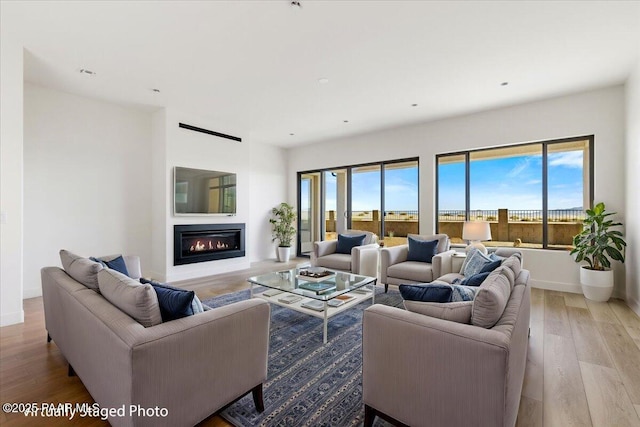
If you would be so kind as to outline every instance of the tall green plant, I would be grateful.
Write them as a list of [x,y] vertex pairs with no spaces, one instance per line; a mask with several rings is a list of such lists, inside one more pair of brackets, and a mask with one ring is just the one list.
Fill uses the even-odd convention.
[[583,222],[583,231],[573,238],[573,243],[574,249],[569,253],[575,256],[575,261],[578,262],[586,261],[592,270],[603,270],[611,267],[610,258],[617,261],[624,262],[624,257],[623,250],[626,245],[622,232],[618,230],[613,230],[612,227],[622,226],[622,223],[615,222],[607,217],[617,214],[614,212],[606,212],[604,203],[599,203],[592,209],[586,210],[587,217]]
[[273,218],[270,218],[269,221],[272,225],[272,234],[273,238],[272,241],[279,240],[279,247],[290,247],[296,231],[295,227],[293,225],[295,218],[294,207],[284,202],[278,206],[273,208],[272,211]]

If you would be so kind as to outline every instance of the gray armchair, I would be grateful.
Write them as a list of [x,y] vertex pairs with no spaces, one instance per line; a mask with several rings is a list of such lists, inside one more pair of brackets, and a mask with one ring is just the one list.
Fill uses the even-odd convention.
[[357,230],[346,230],[340,234],[347,235],[360,235],[364,233],[365,237],[363,245],[354,247],[349,254],[336,253],[337,245],[337,240],[318,241],[314,243],[311,255],[311,265],[373,277],[377,277],[378,264],[379,256],[378,251],[377,236],[372,232]]
[[380,251],[381,263],[381,281],[385,286],[385,293],[388,289],[388,285],[391,284],[397,285],[411,283],[427,283],[432,281],[440,276],[443,259],[449,259],[454,252],[453,250],[449,250],[450,242],[448,235],[444,234],[424,235],[414,235],[410,234],[409,236],[421,240],[429,241],[432,240],[438,240],[437,249],[437,254],[433,258],[432,263],[413,261],[408,261],[408,245],[403,245],[385,248]]

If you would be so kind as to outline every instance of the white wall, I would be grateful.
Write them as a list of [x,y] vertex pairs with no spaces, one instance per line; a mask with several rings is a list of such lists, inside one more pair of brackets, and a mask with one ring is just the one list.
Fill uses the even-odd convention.
[[[0,326],[23,322],[24,316],[22,300],[23,277],[22,273],[23,225],[23,185],[22,181],[23,173],[23,51],[22,46],[14,41],[4,30],[0,39],[0,132],[0,210],[3,220],[0,226]],[[0,12],[0,28],[7,28],[7,14]],[[0,6],[3,10],[4,2]]]
[[151,202],[151,114],[113,104],[68,94],[25,83],[24,90],[24,298],[41,295],[40,267],[60,264],[58,252],[63,248],[82,255],[97,256],[119,253],[140,255],[143,269],[148,271],[151,261],[151,226],[150,222]]
[[[164,182],[163,194],[154,199],[154,208],[164,212],[165,218],[154,221],[154,239],[160,234],[164,235],[164,270],[161,259],[154,257],[154,276],[170,282],[248,268],[252,261],[276,257],[271,241],[267,215],[272,206],[286,199],[286,160],[284,150],[266,145],[252,144],[249,135],[242,131],[200,116],[168,109],[161,118],[157,112],[154,118],[154,147],[161,151],[164,142],[164,159],[154,160],[154,179]],[[233,216],[173,216],[173,168],[176,166],[232,172],[237,173],[237,214]],[[246,223],[245,257],[176,266],[173,265],[173,226],[177,224],[200,224],[205,223]],[[242,142],[235,141],[179,128],[180,122],[240,137]],[[165,128],[160,129],[162,120]],[[160,124],[155,123],[156,118]]]
[[638,190],[640,183],[640,126],[640,59],[626,84],[626,185],[626,213],[625,217],[627,249],[626,254],[626,295],[628,303],[640,316],[640,194]]
[[[597,90],[437,121],[319,143],[291,149],[288,172],[290,201],[294,204],[296,195],[295,179],[297,171],[419,156],[420,162],[420,233],[430,233],[435,229],[434,200],[435,154],[461,150],[595,134],[595,200],[606,202],[607,208],[624,214],[625,203],[624,140],[624,87],[617,86]],[[525,255],[525,264],[531,271],[532,284],[539,287],[580,292],[577,266],[565,251],[529,250]],[[624,268],[620,264],[616,269],[616,296],[624,296]]]

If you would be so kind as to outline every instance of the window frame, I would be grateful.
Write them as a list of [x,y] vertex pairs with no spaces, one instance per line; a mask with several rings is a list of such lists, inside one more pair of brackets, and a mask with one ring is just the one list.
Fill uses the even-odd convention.
[[468,221],[470,217],[471,193],[470,161],[471,153],[527,146],[541,145],[542,151],[542,231],[543,237],[542,248],[530,248],[534,249],[561,250],[567,249],[556,247],[549,247],[548,242],[548,149],[550,145],[574,142],[588,140],[588,165],[589,169],[588,186],[588,202],[589,206],[584,209],[593,208],[594,198],[594,157],[595,135],[585,135],[576,137],[512,144],[483,148],[444,153],[436,154],[435,159],[435,216],[435,229],[438,234],[440,225],[439,216],[439,167],[441,158],[455,156],[464,156],[465,166],[465,221]]

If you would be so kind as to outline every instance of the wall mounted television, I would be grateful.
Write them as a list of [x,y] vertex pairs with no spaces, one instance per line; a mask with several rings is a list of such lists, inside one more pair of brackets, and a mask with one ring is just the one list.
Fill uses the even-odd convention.
[[236,173],[196,169],[176,166],[174,170],[174,215],[236,215]]

